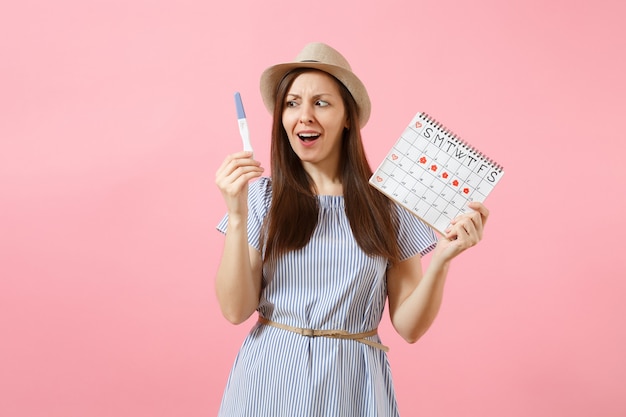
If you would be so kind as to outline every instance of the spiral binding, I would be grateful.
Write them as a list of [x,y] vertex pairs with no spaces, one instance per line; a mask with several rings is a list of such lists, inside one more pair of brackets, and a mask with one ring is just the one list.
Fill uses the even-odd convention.
[[504,167],[492,159],[488,157],[488,156],[453,132],[440,122],[425,112],[421,112],[420,117],[424,120],[430,123],[437,129],[441,131],[451,139],[463,146],[467,151],[471,153],[475,156],[481,159],[486,161],[495,169],[501,172],[503,171]]

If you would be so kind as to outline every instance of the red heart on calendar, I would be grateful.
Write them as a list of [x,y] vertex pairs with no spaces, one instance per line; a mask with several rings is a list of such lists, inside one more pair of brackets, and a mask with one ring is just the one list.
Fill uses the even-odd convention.
[[442,175],[443,178],[445,179],[449,178],[447,177],[449,176],[447,172],[444,172]]
[[378,182],[382,182],[383,180],[383,178],[379,176],[377,176],[376,179]]
[[416,129],[417,128],[421,128],[422,126],[421,122],[417,121],[415,124]]
[[425,164],[427,161],[426,156],[425,158],[424,156],[420,158],[419,161],[420,163]]
[[464,188],[463,191],[463,193],[468,194],[469,192],[469,188]]
[[459,184],[458,180],[454,180],[452,183],[455,187],[459,185]]
[[435,166],[434,163],[431,167],[432,172],[433,171],[437,171],[438,168],[436,164]]
[[397,160],[398,158],[399,157],[395,154],[392,154],[392,158],[393,160]]

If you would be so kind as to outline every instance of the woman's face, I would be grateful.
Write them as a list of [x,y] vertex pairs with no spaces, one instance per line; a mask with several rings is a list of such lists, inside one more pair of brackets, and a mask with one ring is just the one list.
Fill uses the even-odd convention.
[[348,119],[337,81],[325,72],[314,71],[301,74],[295,79],[287,93],[282,118],[282,124],[287,134],[292,148],[298,156],[306,169],[312,165],[320,169],[336,170],[339,165],[339,159],[341,155],[341,142],[344,129],[349,127]]

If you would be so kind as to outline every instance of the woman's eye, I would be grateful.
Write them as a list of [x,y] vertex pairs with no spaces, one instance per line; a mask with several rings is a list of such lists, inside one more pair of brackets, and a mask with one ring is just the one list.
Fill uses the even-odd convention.
[[286,103],[286,107],[292,107],[296,106],[296,102],[293,100],[288,100]]
[[316,102],[316,106],[317,105],[321,107],[324,107],[329,105],[329,103],[325,101],[321,100],[319,100]]

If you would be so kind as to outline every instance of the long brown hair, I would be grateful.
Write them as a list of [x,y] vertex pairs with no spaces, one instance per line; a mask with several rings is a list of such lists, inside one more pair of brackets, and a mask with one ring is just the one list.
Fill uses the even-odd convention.
[[[300,249],[308,243],[317,225],[319,208],[313,180],[305,170],[299,158],[292,148],[282,122],[282,115],[285,105],[285,98],[293,82],[300,74],[314,70],[306,68],[290,71],[280,82],[277,89],[273,118],[271,150],[272,200],[265,231],[265,261],[291,250]],[[393,263],[399,260],[399,250],[396,238],[397,222],[390,200],[368,184],[372,171],[366,158],[359,127],[357,106],[351,94],[343,84],[335,79],[339,86],[346,111],[348,115],[350,128],[344,130],[342,141],[340,169],[345,203],[345,210],[355,239],[362,250],[370,256],[381,255]]]

